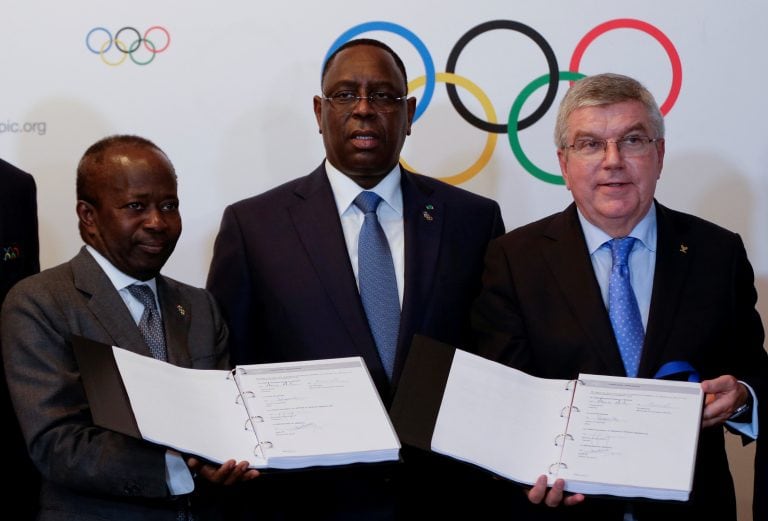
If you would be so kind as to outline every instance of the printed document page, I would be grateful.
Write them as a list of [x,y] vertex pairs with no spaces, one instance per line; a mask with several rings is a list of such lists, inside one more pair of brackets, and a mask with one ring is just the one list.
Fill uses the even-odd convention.
[[251,414],[255,418],[254,427],[272,467],[283,468],[303,467],[318,464],[335,464],[397,460],[400,446],[391,423],[362,359],[355,357],[326,360],[240,366],[237,376]]
[[582,375],[575,396],[569,431],[572,436],[566,443],[563,460],[567,467],[560,470],[559,477],[565,478],[569,490],[595,494],[608,493],[625,496],[641,496],[659,499],[687,499],[692,483],[703,399],[700,385],[696,383],[590,375]]

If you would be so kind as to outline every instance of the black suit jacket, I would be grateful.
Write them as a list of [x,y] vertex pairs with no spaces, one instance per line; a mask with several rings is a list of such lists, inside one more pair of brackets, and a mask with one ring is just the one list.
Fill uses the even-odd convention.
[[[37,218],[36,187],[33,177],[0,159],[0,307],[11,287],[20,280],[39,271],[38,224]],[[5,504],[15,503],[19,507],[18,517],[21,521],[34,519],[37,511],[39,488],[39,476],[27,454],[25,445],[8,395],[4,372],[0,371],[0,420],[6,427],[6,465],[14,471],[14,478],[8,485],[0,489],[0,500]]]
[[[207,287],[217,297],[229,326],[233,361],[240,364],[354,356],[363,356],[385,404],[389,402],[394,386],[387,381],[361,302],[332,190],[323,165],[312,173],[257,196],[235,203],[225,210],[215,247]],[[414,333],[422,333],[458,346],[467,346],[471,340],[469,316],[472,301],[479,292],[483,258],[488,242],[505,231],[497,203],[430,178],[402,170],[401,179],[404,218],[405,278],[402,314],[393,381],[395,386]],[[392,518],[395,481],[374,476],[333,476],[326,471],[298,476],[267,491],[268,476],[249,484],[251,495],[287,496],[284,500],[271,502],[286,507],[274,513],[277,518]],[[471,499],[463,491],[453,497]],[[290,498],[301,495],[305,501],[296,502]],[[448,471],[440,477],[454,479]]]
[[[540,377],[571,379],[580,372],[624,376],[624,369],[574,205],[562,212],[515,230],[493,242],[489,248],[483,280],[483,291],[473,310],[473,323],[478,333],[480,354]],[[665,208],[656,202],[658,235],[655,272],[647,330],[638,376],[652,378],[658,369],[667,361],[682,360],[691,363],[705,380],[729,373],[749,382],[760,393],[768,369],[768,357],[763,349],[764,334],[760,318],[755,309],[756,297],[753,272],[739,236],[704,220]],[[735,496],[725,454],[722,427],[705,429],[701,432],[693,492],[689,503],[635,502],[638,519],[697,518],[735,519]],[[565,518],[621,519],[624,502],[588,498],[583,506],[558,509]]]

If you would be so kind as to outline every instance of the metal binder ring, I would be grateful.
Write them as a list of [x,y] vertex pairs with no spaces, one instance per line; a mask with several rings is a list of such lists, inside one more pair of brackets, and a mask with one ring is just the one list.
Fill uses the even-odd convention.
[[568,381],[565,387],[565,390],[570,390],[572,382],[573,383],[578,384],[582,384],[583,386],[583,381],[580,379],[573,379]]
[[564,406],[561,410],[560,415],[561,419],[565,414],[567,410],[570,414],[570,411],[580,412],[579,408],[576,406],[571,406],[573,405],[569,406]]
[[559,441],[560,439],[569,440],[574,440],[574,437],[570,434],[566,433],[562,433],[555,436],[554,441],[555,446],[559,446]]
[[243,397],[253,398],[255,397],[255,393],[251,391],[245,391],[242,393],[237,395],[236,398],[235,403],[238,404],[240,403],[240,398]]
[[273,448],[273,443],[270,441],[264,441],[257,443],[254,447],[254,454],[258,455],[256,452],[258,448],[269,449]]
[[568,468],[566,464],[561,462],[556,462],[558,463],[554,463],[549,466],[549,474],[556,474],[558,470],[562,469],[566,469]]
[[249,425],[250,425],[255,422],[256,423],[263,423],[264,421],[263,417],[261,416],[253,416],[248,418],[245,422],[244,426],[244,430],[249,430]]

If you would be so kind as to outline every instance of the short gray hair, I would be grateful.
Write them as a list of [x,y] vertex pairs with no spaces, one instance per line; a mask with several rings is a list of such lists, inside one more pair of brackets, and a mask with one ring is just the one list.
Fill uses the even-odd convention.
[[634,79],[620,74],[605,73],[586,77],[574,83],[564,97],[559,107],[554,134],[555,143],[558,148],[565,148],[568,131],[567,121],[571,114],[576,110],[583,107],[606,105],[628,101],[638,101],[642,103],[646,110],[656,138],[663,138],[665,130],[663,117],[653,96],[641,83]]

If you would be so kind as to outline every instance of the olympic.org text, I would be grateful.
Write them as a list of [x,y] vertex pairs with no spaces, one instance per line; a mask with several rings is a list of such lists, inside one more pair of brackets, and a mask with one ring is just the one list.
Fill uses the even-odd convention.
[[7,120],[5,121],[0,120],[0,134],[9,133],[35,133],[40,136],[46,135],[46,121],[36,122],[20,122]]

